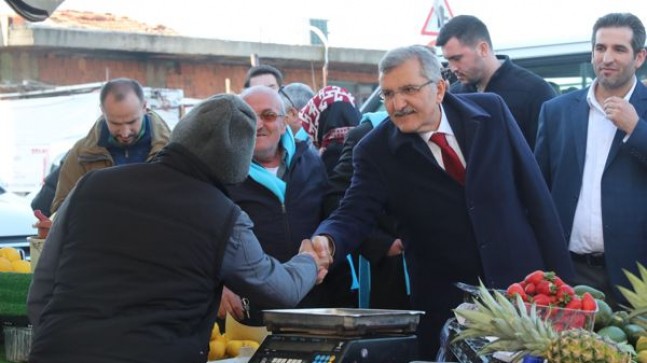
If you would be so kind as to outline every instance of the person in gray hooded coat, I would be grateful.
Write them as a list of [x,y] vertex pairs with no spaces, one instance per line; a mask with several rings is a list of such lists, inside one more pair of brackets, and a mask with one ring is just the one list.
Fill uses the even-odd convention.
[[325,274],[329,261],[319,258],[306,241],[299,254],[283,265],[264,254],[251,228],[249,217],[227,197],[223,184],[240,183],[247,175],[255,139],[256,121],[254,112],[236,95],[217,95],[195,107],[176,127],[169,143],[152,162],[93,171],[82,178],[59,211],[34,274],[28,298],[28,312],[35,331],[29,362],[203,362],[207,361],[209,337],[217,314],[223,283],[239,294],[272,301],[278,306],[293,307]]

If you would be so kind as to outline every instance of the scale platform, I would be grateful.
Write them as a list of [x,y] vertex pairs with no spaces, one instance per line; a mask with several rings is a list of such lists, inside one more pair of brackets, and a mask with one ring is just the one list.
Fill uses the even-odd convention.
[[267,336],[249,362],[254,363],[369,363],[406,363],[416,360],[418,353],[418,339],[414,334],[423,311],[374,309],[282,309],[263,311],[266,327],[274,334]]

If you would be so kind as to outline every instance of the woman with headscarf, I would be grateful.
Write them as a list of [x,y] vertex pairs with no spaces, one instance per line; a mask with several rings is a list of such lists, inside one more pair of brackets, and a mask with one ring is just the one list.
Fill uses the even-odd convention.
[[350,92],[344,88],[337,86],[326,86],[319,91],[301,110],[299,114],[305,130],[312,140],[314,145],[319,151],[329,175],[339,159],[345,138],[349,130],[356,126],[359,122],[361,115],[354,103],[354,98]]

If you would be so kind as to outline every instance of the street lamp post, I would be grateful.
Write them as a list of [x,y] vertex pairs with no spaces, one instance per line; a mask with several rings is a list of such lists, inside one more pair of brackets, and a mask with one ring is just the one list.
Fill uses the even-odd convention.
[[320,40],[324,46],[324,63],[322,69],[323,87],[327,86],[328,66],[328,48],[329,50],[328,41],[326,35],[318,28],[314,26],[309,26],[309,30],[313,32]]

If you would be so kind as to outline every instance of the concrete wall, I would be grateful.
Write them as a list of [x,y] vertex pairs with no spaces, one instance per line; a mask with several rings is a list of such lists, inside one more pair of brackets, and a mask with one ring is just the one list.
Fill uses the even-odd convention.
[[[67,85],[105,81],[107,78],[126,77],[137,79],[146,86],[183,89],[186,97],[203,98],[218,92],[239,92],[242,88],[245,74],[250,65],[250,55],[255,54],[261,59],[261,63],[274,65],[283,71],[286,83],[298,81],[309,85],[316,90],[322,87],[323,48],[316,46],[297,46],[276,44],[241,42],[104,31],[73,30],[32,26],[8,26],[5,22],[0,28],[5,28],[5,36],[0,43],[0,82],[20,82],[30,80],[57,85]],[[330,48],[328,84],[342,83],[349,86],[351,92],[361,92],[355,96],[360,101],[369,95],[364,91],[377,83],[377,64],[384,51]]]

